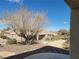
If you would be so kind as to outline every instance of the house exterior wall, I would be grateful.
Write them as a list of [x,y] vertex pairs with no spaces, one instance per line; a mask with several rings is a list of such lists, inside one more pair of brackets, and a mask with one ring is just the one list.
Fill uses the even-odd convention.
[[70,29],[71,34],[70,43],[70,55],[71,55],[70,59],[79,59],[79,0],[65,0],[67,4],[68,4],[71,9],[71,22],[70,26],[71,24]]

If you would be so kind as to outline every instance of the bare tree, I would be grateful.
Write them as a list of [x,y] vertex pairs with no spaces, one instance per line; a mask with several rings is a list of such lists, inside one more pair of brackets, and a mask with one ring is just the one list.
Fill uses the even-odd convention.
[[25,8],[22,8],[14,12],[10,13],[11,12],[6,12],[3,19],[3,22],[6,24],[12,29],[16,32],[16,34],[24,38],[25,38],[25,42],[29,43],[31,41],[35,39],[36,39],[36,37],[38,33],[42,28],[43,30],[44,24],[45,26],[45,22],[46,18],[45,20],[45,15],[40,12],[35,12],[37,13],[29,11]]

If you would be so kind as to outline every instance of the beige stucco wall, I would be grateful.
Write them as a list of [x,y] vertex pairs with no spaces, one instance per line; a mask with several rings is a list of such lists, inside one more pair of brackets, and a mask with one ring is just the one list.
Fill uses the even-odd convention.
[[71,13],[71,38],[70,42],[71,44],[70,43],[71,49],[71,59],[79,59],[79,9],[73,9]]
[[71,34],[70,43],[70,55],[71,55],[70,59],[79,59],[79,0],[65,0],[65,1],[71,9],[71,22],[70,26],[71,24],[70,29]]

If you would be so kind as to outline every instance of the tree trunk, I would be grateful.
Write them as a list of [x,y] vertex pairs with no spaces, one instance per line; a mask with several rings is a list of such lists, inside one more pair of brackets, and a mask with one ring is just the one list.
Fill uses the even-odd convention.
[[26,35],[21,33],[21,38],[22,36],[25,40],[24,44],[30,44],[34,43],[34,42],[36,39],[36,35],[30,35],[24,36]]

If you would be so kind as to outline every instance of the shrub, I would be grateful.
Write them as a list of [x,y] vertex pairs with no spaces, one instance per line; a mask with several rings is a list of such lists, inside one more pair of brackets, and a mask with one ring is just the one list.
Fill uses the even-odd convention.
[[60,40],[62,38],[60,37],[62,36],[58,35],[52,38],[54,39],[51,40]]
[[69,44],[64,44],[63,47],[63,49],[69,50]]
[[0,39],[2,35],[3,37],[4,35],[4,33],[0,33]]
[[5,36],[3,31],[1,34],[0,32],[0,38],[5,39],[9,39],[9,37]]
[[3,35],[1,36],[0,37],[0,38],[5,39],[10,39],[10,38],[4,35]]
[[48,38],[45,39],[46,41],[50,41],[50,39]]
[[7,42],[7,44],[17,44],[17,40],[15,39],[8,39]]
[[70,44],[69,46],[69,41],[66,41],[63,45],[63,49],[69,50]]
[[59,35],[69,35],[70,33],[68,30],[64,29],[60,29],[58,32]]

